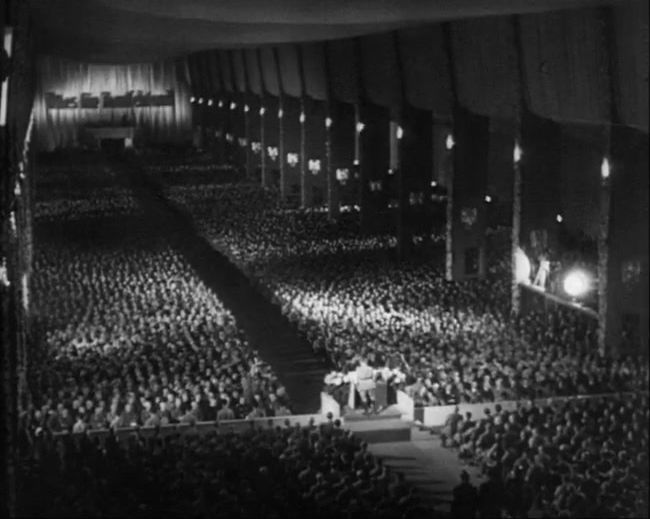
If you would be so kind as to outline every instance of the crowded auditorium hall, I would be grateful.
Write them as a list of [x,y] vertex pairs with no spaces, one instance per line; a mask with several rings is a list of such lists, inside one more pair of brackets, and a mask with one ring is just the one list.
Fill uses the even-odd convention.
[[2,231],[0,243],[2,471],[1,512],[8,517],[171,517],[447,519],[637,518],[649,516],[648,173],[648,0],[250,0],[246,2],[197,0],[0,0],[0,138]]

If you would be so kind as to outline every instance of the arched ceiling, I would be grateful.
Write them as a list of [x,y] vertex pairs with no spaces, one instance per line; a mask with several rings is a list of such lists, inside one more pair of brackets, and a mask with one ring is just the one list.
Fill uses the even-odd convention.
[[178,56],[205,49],[231,48],[288,42],[329,40],[375,33],[425,23],[502,14],[538,12],[600,4],[622,3],[628,0],[181,0],[30,0],[39,52],[90,62],[143,62]]

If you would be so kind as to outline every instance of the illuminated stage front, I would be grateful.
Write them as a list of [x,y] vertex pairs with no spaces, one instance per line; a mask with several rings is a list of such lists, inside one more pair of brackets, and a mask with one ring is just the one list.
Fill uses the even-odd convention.
[[105,127],[86,127],[83,131],[84,135],[87,136],[88,140],[93,142],[95,146],[99,148],[102,140],[124,140],[124,148],[132,148],[135,134],[135,127],[131,126],[109,126]]

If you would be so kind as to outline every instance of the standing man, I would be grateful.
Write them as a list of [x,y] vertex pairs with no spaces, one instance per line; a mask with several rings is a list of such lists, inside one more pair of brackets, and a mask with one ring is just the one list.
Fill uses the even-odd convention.
[[478,506],[478,493],[476,487],[470,483],[470,475],[465,469],[460,473],[461,483],[453,489],[453,500],[451,506],[451,514],[453,518],[462,519],[475,519]]
[[357,389],[359,393],[362,404],[366,413],[370,411],[370,405],[374,406],[375,400],[375,391],[376,385],[374,379],[374,369],[368,365],[365,359],[360,359],[360,365],[356,368],[357,385]]

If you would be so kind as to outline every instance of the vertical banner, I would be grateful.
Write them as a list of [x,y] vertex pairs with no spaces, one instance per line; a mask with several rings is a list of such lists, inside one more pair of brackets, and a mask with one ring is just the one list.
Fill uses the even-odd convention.
[[304,105],[305,120],[304,124],[305,140],[306,189],[309,206],[321,207],[326,203],[328,184],[326,166],[326,148],[327,136],[326,119],[326,102],[306,99]]
[[432,115],[430,111],[420,110],[408,107],[404,110],[401,122],[401,130],[398,135],[400,163],[397,174],[399,181],[399,202],[397,230],[399,256],[406,257],[410,253],[413,246],[413,235],[430,236],[432,220],[431,180],[433,165],[433,156],[432,152],[433,132]]
[[455,110],[454,129],[454,166],[452,196],[453,196],[452,215],[452,273],[454,279],[482,276],[485,272],[485,251],[486,205],[485,194],[487,179],[487,170],[489,146],[489,118],[472,114],[460,107]]
[[248,108],[247,116],[249,160],[248,165],[249,169],[248,176],[257,182],[261,182],[261,172],[262,160],[264,156],[262,138],[261,132],[262,128],[262,117],[260,113],[261,104],[259,95],[249,95],[247,98],[247,106]]
[[360,140],[361,205],[361,230],[365,233],[387,232],[388,224],[388,214],[387,181],[390,158],[390,109],[364,102],[360,107],[360,120],[356,129],[359,134]]
[[329,131],[330,153],[330,191],[328,191],[328,205],[331,217],[335,217],[338,213],[340,206],[352,207],[359,204],[359,189],[360,177],[354,163],[355,157],[355,108],[353,104],[338,102],[331,102],[329,115],[330,121]]
[[301,200],[301,178],[300,174],[301,168],[301,163],[304,159],[301,155],[301,139],[302,125],[300,121],[302,112],[301,107],[301,100],[298,98],[283,96],[282,101],[282,144],[283,154],[281,158],[284,170],[284,186],[285,200],[293,207],[299,207]]
[[263,100],[263,105],[259,111],[264,113],[262,122],[264,147],[262,151],[264,154],[264,174],[266,178],[265,185],[277,190],[281,190],[280,173],[280,120],[278,116],[280,108],[280,101],[278,97],[270,96],[266,96]]

